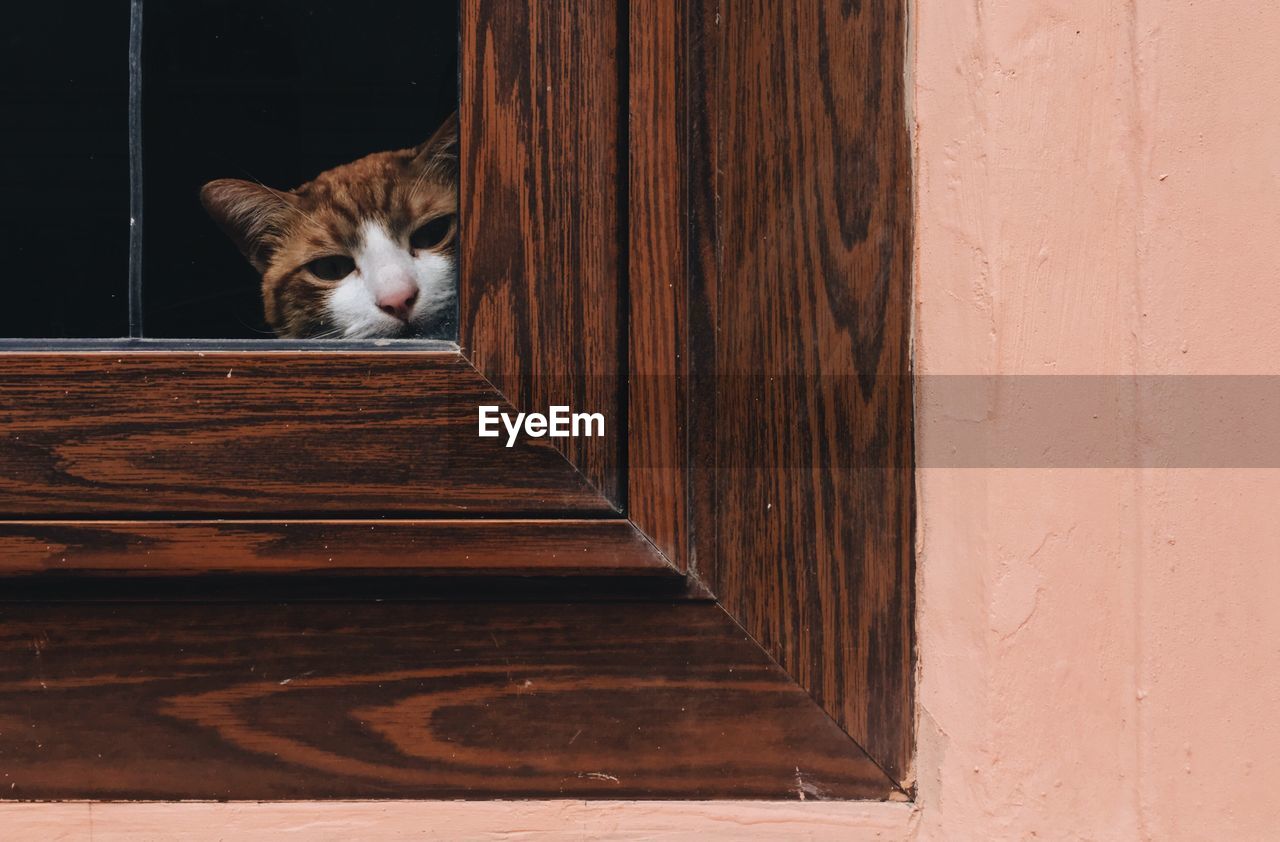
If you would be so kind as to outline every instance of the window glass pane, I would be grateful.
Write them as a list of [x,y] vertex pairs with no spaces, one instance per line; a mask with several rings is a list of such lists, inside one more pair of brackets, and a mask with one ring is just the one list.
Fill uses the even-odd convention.
[[5,286],[0,311],[0,338],[91,338],[127,336],[129,205],[128,70],[129,4],[126,0],[41,0],[37,2],[6,4],[0,31],[0,245],[5,257]]
[[[276,202],[256,184],[287,192],[321,173],[373,153],[416,147],[427,139],[457,108],[457,0],[365,0],[355,3],[284,0],[146,0],[144,39],[144,333],[150,337],[262,338],[292,327],[298,336],[368,337],[454,334],[451,268],[449,304],[431,303],[432,313],[448,311],[449,319],[405,320],[405,330],[393,329],[396,315],[419,314],[419,298],[397,273],[398,261],[418,254],[408,240],[422,224],[435,223],[417,236],[425,266],[430,249],[440,244],[439,267],[453,264],[444,238],[456,205],[456,183],[449,183],[451,208],[415,206],[409,219],[402,208],[387,208],[386,243],[364,231],[369,202],[311,195],[307,201]],[[246,229],[263,220],[299,220],[305,215],[330,234],[292,232],[285,246]],[[262,276],[241,251],[289,273],[290,283],[265,292],[276,319],[265,316]],[[338,184],[371,195],[396,174],[373,169],[348,173]],[[358,260],[361,277],[381,272],[378,290],[349,285],[339,306],[332,303],[335,288],[354,276],[348,270]],[[220,178],[240,180],[222,188],[202,208],[201,187]],[[355,251],[382,245],[388,250],[373,257]],[[456,163],[453,176],[441,169],[430,178],[456,182]],[[377,322],[372,328],[344,331],[364,319]],[[296,269],[306,259],[315,271]],[[411,274],[421,267],[411,262],[404,265]]]

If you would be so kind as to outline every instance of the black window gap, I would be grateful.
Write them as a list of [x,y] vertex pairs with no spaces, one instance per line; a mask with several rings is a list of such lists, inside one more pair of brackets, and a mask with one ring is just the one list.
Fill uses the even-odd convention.
[[130,338],[144,337],[143,326],[142,278],[143,266],[143,175],[142,152],[142,58],[143,0],[130,0],[129,55],[129,91],[128,108],[130,195],[130,222],[128,280],[128,325]]

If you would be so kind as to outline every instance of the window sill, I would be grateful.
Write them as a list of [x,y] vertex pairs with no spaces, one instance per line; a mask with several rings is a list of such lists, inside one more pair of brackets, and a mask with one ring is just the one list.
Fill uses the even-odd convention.
[[327,602],[141,603],[29,602],[0,604],[0,701],[9,799],[245,800],[502,798],[883,800],[903,797],[900,790],[714,603],[531,603]]

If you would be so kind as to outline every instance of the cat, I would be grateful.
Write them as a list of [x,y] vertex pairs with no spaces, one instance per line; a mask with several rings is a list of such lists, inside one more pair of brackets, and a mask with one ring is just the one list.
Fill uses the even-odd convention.
[[278,191],[252,181],[225,178],[208,183],[199,191],[202,205],[261,275],[264,316],[277,337],[369,339],[438,336],[451,327],[456,303],[456,242],[457,236],[458,126],[456,113],[419,147],[374,154],[324,172],[294,190]]

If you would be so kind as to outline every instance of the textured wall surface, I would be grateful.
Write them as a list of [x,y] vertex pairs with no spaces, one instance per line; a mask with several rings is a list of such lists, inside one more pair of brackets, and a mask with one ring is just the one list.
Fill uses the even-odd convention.
[[[1128,377],[1055,380],[1053,388],[1074,398],[1104,389],[1122,421],[1106,427],[1122,459],[1106,463],[1081,446],[996,469],[940,467],[956,444],[953,420],[996,428],[1046,392],[1023,375],[1279,374],[1280,104],[1280,5],[1239,0],[1209,4],[1150,0],[1019,0],[954,3],[919,0],[915,19],[918,219],[917,358],[922,381],[920,603],[922,663],[918,833],[922,838],[1265,839],[1280,832],[1280,534],[1280,470],[1213,466],[1251,464],[1253,456],[1220,439],[1198,463],[1168,440],[1216,442],[1222,430],[1162,394],[1219,390],[1215,406],[1242,425],[1275,428],[1276,416],[1252,412],[1238,381]],[[963,394],[930,374],[998,374]],[[1013,425],[1025,445],[1037,431]]]

